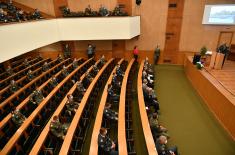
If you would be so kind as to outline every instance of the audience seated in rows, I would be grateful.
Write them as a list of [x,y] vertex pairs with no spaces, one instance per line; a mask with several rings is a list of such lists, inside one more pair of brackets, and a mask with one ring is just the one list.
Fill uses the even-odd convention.
[[68,123],[61,123],[58,116],[54,116],[53,119],[50,124],[50,131],[54,136],[63,140],[67,132],[69,125]]
[[89,4],[85,9],[84,11],[74,12],[71,11],[68,7],[64,6],[60,7],[60,9],[64,17],[99,17],[116,16],[128,16],[127,12],[123,11],[123,9],[119,6],[121,5],[117,5],[114,9],[113,11],[109,11],[104,5],[101,5],[98,11],[96,11],[92,10],[91,6]]
[[[168,131],[166,128],[159,124],[158,118],[158,114],[160,109],[156,94],[154,91],[154,71],[153,67],[149,62],[147,57],[146,57],[143,68],[142,77],[142,86],[145,104],[146,106],[147,111],[148,109],[149,122],[157,150],[158,154],[161,155],[178,155],[177,147],[176,146],[169,148],[167,146],[167,138],[169,138],[169,136],[167,132]],[[150,107],[152,107],[154,108],[154,112],[152,113],[150,109]]]
[[26,117],[21,113],[19,109],[15,109],[15,107],[11,112],[12,117],[11,118],[14,124],[18,127],[22,125],[26,119]]
[[114,121],[112,120],[117,121],[118,119],[118,113],[111,109],[112,104],[111,106],[111,104],[107,102],[105,105],[103,115],[105,116],[103,117],[109,120]]
[[29,99],[31,102],[32,103],[35,105],[38,105],[43,101],[44,97],[41,91],[41,89],[40,91],[37,87],[36,90],[35,89],[31,95],[30,95]]
[[12,1],[7,2],[9,3],[1,2],[0,3],[0,22],[6,23],[13,22],[18,22],[25,21],[36,20],[43,19],[43,18],[39,10],[37,9],[34,10],[34,12],[26,12],[20,8],[16,7],[12,2]]
[[73,95],[72,94],[68,94],[67,96],[66,109],[67,107],[66,111],[70,117],[72,114],[75,114],[77,109],[78,109],[79,105],[79,103],[74,101]]

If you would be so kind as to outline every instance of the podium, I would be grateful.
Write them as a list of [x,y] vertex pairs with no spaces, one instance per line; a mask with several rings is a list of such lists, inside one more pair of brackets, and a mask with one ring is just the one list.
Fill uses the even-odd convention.
[[217,53],[215,61],[214,69],[218,69],[218,70],[222,69],[223,62],[225,55],[221,53]]
[[212,54],[210,62],[209,68],[212,69],[214,68],[217,54],[217,52],[212,52]]

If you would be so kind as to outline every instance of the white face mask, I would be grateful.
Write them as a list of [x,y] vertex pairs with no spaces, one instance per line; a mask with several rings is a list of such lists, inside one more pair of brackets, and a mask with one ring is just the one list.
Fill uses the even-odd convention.
[[165,140],[165,144],[167,144],[167,140]]

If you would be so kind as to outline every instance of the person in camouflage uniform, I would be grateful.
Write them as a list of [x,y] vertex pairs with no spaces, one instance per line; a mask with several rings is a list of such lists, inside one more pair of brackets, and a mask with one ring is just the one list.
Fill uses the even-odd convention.
[[57,78],[53,75],[51,78],[50,82],[49,82],[52,87],[55,88],[58,84]]
[[12,70],[11,66],[8,66],[6,70],[7,74],[10,76],[14,74],[13,69]]
[[69,44],[66,44],[64,47],[64,58],[68,58],[71,57],[71,50],[69,46]]
[[91,83],[93,79],[89,72],[86,72],[85,75],[85,77],[83,81],[84,86],[86,87]]
[[27,77],[29,81],[32,81],[34,77],[34,76],[31,70],[30,69],[27,73]]
[[27,67],[29,66],[29,63],[27,59],[25,59],[23,63],[24,66]]
[[68,94],[67,97],[68,101],[67,99],[66,106],[67,110],[66,111],[71,117],[72,114],[73,112],[74,114],[79,106],[79,103],[74,101],[73,96],[72,94]]
[[16,82],[14,81],[16,80],[11,80],[10,84],[9,89],[11,92],[11,93],[15,93],[19,88]]
[[76,58],[75,57],[72,64],[74,69],[78,67],[78,62]]
[[12,115],[12,117],[11,118],[14,124],[19,127],[20,126],[23,124],[26,119],[26,117],[21,113],[19,109],[13,109],[11,113]]
[[61,72],[64,77],[66,77],[70,74],[69,73],[66,66],[64,64],[62,71]]
[[87,8],[85,8],[85,13],[84,11],[85,16],[91,16],[92,14],[92,10],[89,4]]
[[45,73],[48,69],[49,71],[49,66],[47,62],[45,62],[42,67],[42,69]]
[[99,9],[99,14],[102,16],[109,16],[109,12],[107,8],[105,8],[102,4],[101,7]]
[[29,99],[33,104],[37,104],[38,105],[43,101],[44,97],[41,91],[42,90],[37,89],[35,90],[34,90],[32,94],[31,94]]
[[70,124],[62,124],[60,121],[58,116],[54,116],[53,119],[50,124],[50,131],[53,135],[57,137],[57,138],[64,139],[65,136],[67,132],[69,125]]
[[58,54],[57,59],[60,63],[61,62],[63,61],[63,56],[60,54]]
[[105,60],[105,56],[103,54],[101,58],[100,57],[100,62],[103,66],[104,65],[106,61]]

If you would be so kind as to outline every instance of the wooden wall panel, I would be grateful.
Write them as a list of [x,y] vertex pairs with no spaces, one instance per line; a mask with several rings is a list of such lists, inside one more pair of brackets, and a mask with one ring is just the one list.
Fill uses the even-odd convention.
[[211,50],[215,51],[218,42],[218,38],[221,31],[235,31],[235,26],[226,26],[206,25],[202,25],[202,21],[204,10],[204,6],[207,4],[235,4],[235,0],[186,0],[184,9],[182,27],[180,42],[180,46],[179,50],[182,51],[199,51],[202,46],[206,45],[209,50]]
[[166,28],[166,32],[165,45],[164,52],[163,57],[164,55],[163,62],[173,63],[177,63],[178,58],[179,46],[181,31],[183,10],[184,10],[184,0],[169,0],[168,9],[168,14]]
[[62,14],[60,8],[62,6],[68,6],[68,1],[66,0],[53,0],[54,6],[54,10],[56,18],[57,17],[62,17]]
[[117,4],[117,0],[66,0],[68,1],[68,5],[71,10],[74,11],[84,11],[87,6],[90,5],[93,10],[97,10],[99,9],[101,5],[103,5],[110,10],[113,10]]
[[203,99],[207,105],[210,110],[214,115],[220,123],[231,136],[235,141],[235,122],[234,124],[235,116],[235,99],[217,80],[204,70],[197,70],[195,66],[192,63],[192,58],[188,58],[186,61],[185,66],[185,72],[188,78],[198,93]]
[[123,10],[124,8],[124,12],[125,11],[129,14],[127,15],[132,15],[132,0],[117,0],[117,4],[125,5],[124,6]]

